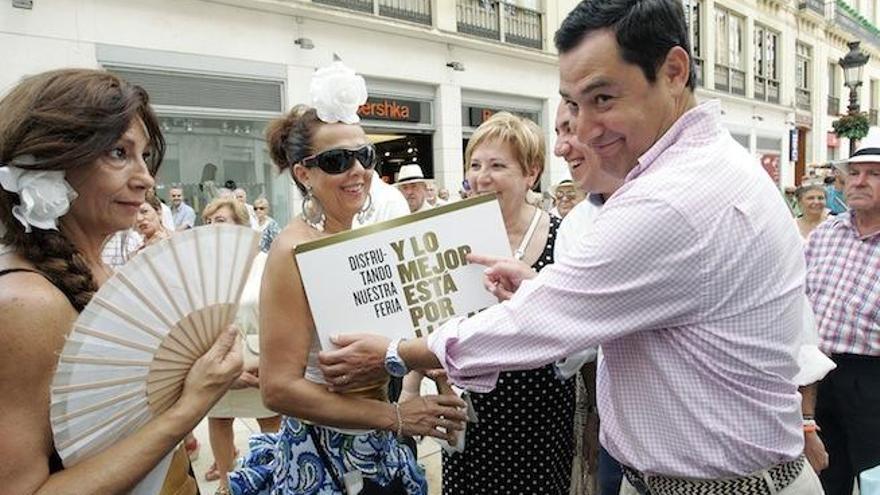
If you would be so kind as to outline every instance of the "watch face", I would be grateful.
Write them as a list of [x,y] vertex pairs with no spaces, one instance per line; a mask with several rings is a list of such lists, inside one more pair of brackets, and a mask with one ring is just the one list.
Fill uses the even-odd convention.
[[385,366],[386,370],[391,376],[398,377],[403,377],[407,372],[405,364],[401,360],[397,359],[387,359],[385,362]]

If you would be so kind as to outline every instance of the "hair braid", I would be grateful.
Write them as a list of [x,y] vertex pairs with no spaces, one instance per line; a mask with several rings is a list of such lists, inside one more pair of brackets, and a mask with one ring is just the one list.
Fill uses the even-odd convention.
[[33,264],[35,268],[48,278],[67,298],[77,312],[81,312],[91,299],[98,287],[88,266],[82,256],[68,240],[58,231],[35,229],[30,234],[22,235],[13,243],[17,248],[20,254]]
[[82,256],[70,242],[59,231],[33,228],[31,233],[26,233],[24,229],[12,215],[11,206],[17,199],[18,195],[0,189],[0,224],[6,225],[6,231],[0,238],[0,243],[12,247],[22,256],[33,264],[35,269],[41,273],[63,293],[77,312],[81,312],[86,306],[97,289],[97,285],[90,270]]

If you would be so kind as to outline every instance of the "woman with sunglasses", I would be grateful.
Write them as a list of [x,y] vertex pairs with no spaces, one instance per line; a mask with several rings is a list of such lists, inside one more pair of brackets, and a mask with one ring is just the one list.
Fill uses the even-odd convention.
[[267,135],[271,156],[282,173],[289,173],[304,196],[303,215],[292,220],[278,236],[268,254],[260,300],[260,387],[265,405],[284,416],[280,433],[251,438],[252,451],[243,469],[231,474],[231,493],[312,494],[427,494],[427,482],[411,451],[398,442],[400,435],[424,435],[450,439],[465,419],[463,401],[453,395],[429,396],[398,404],[386,401],[387,377],[369,387],[341,395],[328,390],[317,362],[318,346],[314,323],[292,252],[296,245],[350,229],[355,216],[370,209],[369,191],[377,155],[360,125],[322,120],[315,108],[300,105],[268,126]]

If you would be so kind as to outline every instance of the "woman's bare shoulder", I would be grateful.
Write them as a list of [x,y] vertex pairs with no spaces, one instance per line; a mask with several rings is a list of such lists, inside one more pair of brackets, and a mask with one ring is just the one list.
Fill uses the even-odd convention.
[[[0,276],[0,319],[3,323],[0,333],[0,348],[26,350],[45,346],[54,350],[68,332],[77,314],[64,294],[41,274],[31,271],[18,271]],[[14,263],[0,264],[0,270],[20,268],[32,270],[30,266]]]
[[[13,457],[0,468],[0,482],[12,481],[13,492],[20,492],[21,487],[37,487],[48,477],[48,459],[51,434],[49,427],[49,390],[61,348],[77,314],[62,292],[38,273],[21,271],[0,276],[0,372],[0,434],[5,440],[0,455]],[[22,268],[33,269],[29,265],[1,260],[0,269]]]
[[281,232],[275,240],[269,253],[269,264],[277,264],[282,257],[284,263],[293,263],[293,252],[296,247],[301,244],[324,237],[324,234],[313,229],[300,219],[295,219],[288,224]]
[[275,242],[280,242],[281,246],[287,249],[294,249],[297,245],[323,237],[325,235],[311,227],[301,219],[297,218],[290,222],[280,233]]

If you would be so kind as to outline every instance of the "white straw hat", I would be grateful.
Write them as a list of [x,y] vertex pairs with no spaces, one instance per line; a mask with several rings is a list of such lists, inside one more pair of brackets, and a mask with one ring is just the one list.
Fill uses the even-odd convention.
[[404,183],[427,182],[420,166],[416,164],[408,164],[400,167],[395,185],[399,185]]
[[880,128],[876,127],[871,127],[866,137],[861,140],[857,149],[849,158],[835,163],[836,167],[844,172],[848,170],[849,163],[876,163],[880,164]]

